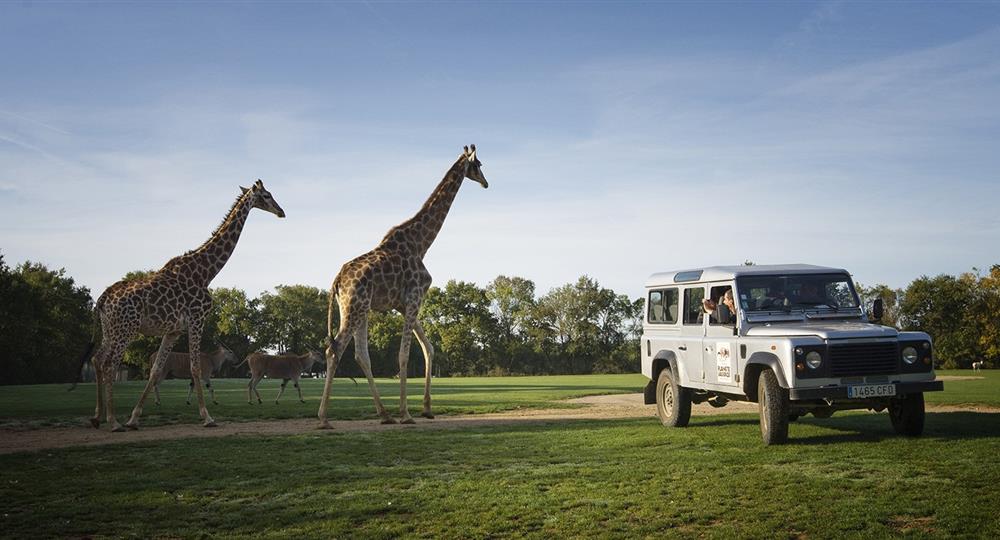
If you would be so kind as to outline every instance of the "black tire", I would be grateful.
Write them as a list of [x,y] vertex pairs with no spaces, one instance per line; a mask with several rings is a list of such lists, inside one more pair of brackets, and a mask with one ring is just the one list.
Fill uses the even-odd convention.
[[669,367],[661,371],[657,379],[656,396],[657,412],[663,427],[683,427],[688,425],[691,413],[691,393],[690,389],[682,387],[675,380]]
[[762,438],[765,445],[781,444],[787,441],[789,421],[789,404],[788,391],[780,386],[774,373],[770,370],[763,370],[760,375],[758,382],[758,400],[760,416],[760,426]]
[[925,420],[925,408],[923,392],[910,394],[897,398],[890,399],[888,410],[893,429],[898,434],[913,437],[917,437],[922,434]]

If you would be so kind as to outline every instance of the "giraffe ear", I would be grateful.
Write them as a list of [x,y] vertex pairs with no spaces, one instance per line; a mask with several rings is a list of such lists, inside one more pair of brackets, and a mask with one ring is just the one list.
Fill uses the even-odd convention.
[[476,159],[476,148],[474,144],[472,144],[471,147],[471,154],[469,155],[469,159],[473,161]]
[[465,156],[469,155],[469,148],[468,146],[464,146],[463,149],[463,155],[465,155]]
[[256,184],[256,186],[261,187],[263,187],[263,183],[261,179],[257,179]]

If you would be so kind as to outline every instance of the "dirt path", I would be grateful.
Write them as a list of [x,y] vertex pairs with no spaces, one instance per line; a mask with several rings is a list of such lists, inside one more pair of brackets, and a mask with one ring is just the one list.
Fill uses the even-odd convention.
[[[208,438],[234,436],[274,436],[310,433],[364,432],[415,429],[458,429],[476,427],[583,420],[655,417],[655,406],[643,404],[642,394],[620,394],[587,397],[567,400],[571,403],[589,405],[578,409],[549,409],[514,411],[486,414],[443,416],[431,421],[420,418],[412,425],[382,425],[376,420],[350,421],[333,421],[333,431],[318,431],[316,419],[301,419],[221,423],[217,428],[204,428],[194,423],[143,428],[135,432],[111,433],[106,429],[98,430],[87,427],[51,428],[24,431],[0,430],[0,454],[81,446],[90,446],[194,438]],[[757,405],[753,403],[733,402],[722,408],[714,408],[707,404],[693,405],[692,414],[696,416],[722,414],[757,413]],[[928,405],[928,411],[941,412],[966,411],[1000,413],[1000,408],[937,406]]]

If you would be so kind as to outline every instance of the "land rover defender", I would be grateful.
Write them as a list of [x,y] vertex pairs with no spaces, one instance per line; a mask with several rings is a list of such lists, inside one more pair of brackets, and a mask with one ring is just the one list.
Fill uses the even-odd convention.
[[891,424],[897,433],[917,437],[923,432],[925,410],[923,392],[943,390],[943,383],[934,379],[932,338],[924,332],[903,332],[880,324],[882,302],[874,301],[871,315],[865,311],[847,270],[799,264],[778,265],[722,266],[654,274],[647,280],[641,354],[642,373],[650,379],[644,391],[645,403],[657,405],[658,416],[665,427],[682,427],[689,423],[692,402],[721,407],[730,401],[758,402],[761,434],[765,444],[779,444],[787,441],[789,422],[807,414],[826,419],[836,411],[853,409],[888,410]]

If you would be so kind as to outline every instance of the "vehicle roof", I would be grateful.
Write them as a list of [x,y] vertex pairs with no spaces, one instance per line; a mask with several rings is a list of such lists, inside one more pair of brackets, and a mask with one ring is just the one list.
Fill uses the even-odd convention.
[[[692,283],[722,281],[729,281],[741,276],[755,275],[786,274],[833,273],[848,273],[845,269],[805,264],[781,264],[777,265],[758,265],[714,266],[656,273],[651,275],[645,283],[646,287],[669,285],[673,285],[677,283]],[[696,272],[702,272],[700,278],[678,282],[675,281],[675,276],[681,273]]]

